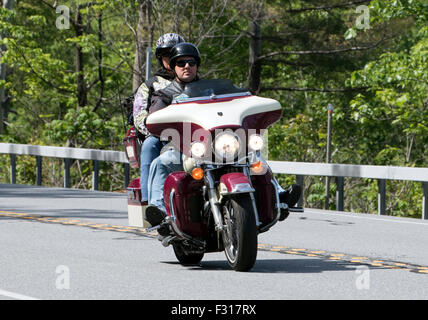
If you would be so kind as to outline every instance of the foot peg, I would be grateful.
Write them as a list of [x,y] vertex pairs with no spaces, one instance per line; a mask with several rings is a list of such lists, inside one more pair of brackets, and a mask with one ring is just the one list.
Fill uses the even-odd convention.
[[176,237],[171,235],[172,236],[165,236],[167,237],[159,236],[159,239],[164,247],[168,247],[171,243],[171,241]]

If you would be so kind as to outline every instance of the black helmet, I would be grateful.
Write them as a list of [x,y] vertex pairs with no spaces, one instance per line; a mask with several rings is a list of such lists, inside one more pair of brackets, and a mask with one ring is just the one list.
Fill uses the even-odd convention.
[[199,67],[201,61],[200,54],[198,48],[194,45],[190,43],[184,42],[176,44],[171,50],[170,59],[170,67],[173,71],[174,70],[176,63],[176,61],[179,57],[184,56],[190,56],[195,58],[197,62],[197,66]]
[[184,38],[179,35],[175,33],[168,33],[163,35],[157,40],[156,45],[155,54],[156,58],[160,61],[162,57],[162,53],[166,51],[170,51],[170,49],[174,46],[179,43],[185,42]]

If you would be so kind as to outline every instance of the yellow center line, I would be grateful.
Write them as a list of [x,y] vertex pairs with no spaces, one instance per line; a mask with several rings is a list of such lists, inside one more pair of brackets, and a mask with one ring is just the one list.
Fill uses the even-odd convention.
[[[419,273],[428,274],[428,266],[417,266],[400,262],[377,260],[372,260],[367,257],[354,256],[340,253],[329,253],[323,250],[312,250],[301,248],[291,248],[287,246],[264,244],[258,244],[258,249],[295,255],[302,255],[310,257],[318,257],[322,259],[335,260],[335,261],[339,260],[351,263],[362,263],[376,267],[382,267],[390,269],[398,269],[411,271]],[[54,223],[66,225],[82,226],[97,229],[118,232],[128,232],[141,235],[157,237],[157,232],[155,231],[149,232],[144,228],[119,225],[113,225],[82,221],[80,220],[61,217],[49,216],[45,216],[37,214],[30,214],[4,211],[0,210],[0,215],[21,219],[37,221],[47,223]]]

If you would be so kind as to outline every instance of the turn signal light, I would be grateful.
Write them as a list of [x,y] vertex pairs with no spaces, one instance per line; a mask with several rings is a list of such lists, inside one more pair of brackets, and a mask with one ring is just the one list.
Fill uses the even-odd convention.
[[199,168],[194,168],[192,171],[192,177],[196,180],[201,180],[204,176],[204,174],[203,169]]
[[258,174],[263,172],[264,169],[263,164],[261,161],[258,161],[252,164],[251,165],[251,169],[254,173]]

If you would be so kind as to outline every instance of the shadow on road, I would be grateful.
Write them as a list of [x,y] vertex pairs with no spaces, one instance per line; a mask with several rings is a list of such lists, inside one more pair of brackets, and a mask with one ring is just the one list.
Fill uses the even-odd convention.
[[[352,263],[348,261],[306,258],[281,259],[258,259],[250,272],[255,273],[320,273],[328,271],[354,271],[359,267],[364,266],[370,269],[377,269],[381,268],[368,265]],[[194,271],[232,271],[226,261],[206,261],[202,260],[199,266],[181,266],[182,267]],[[176,264],[179,268],[180,266],[178,262],[164,261],[161,263]]]

